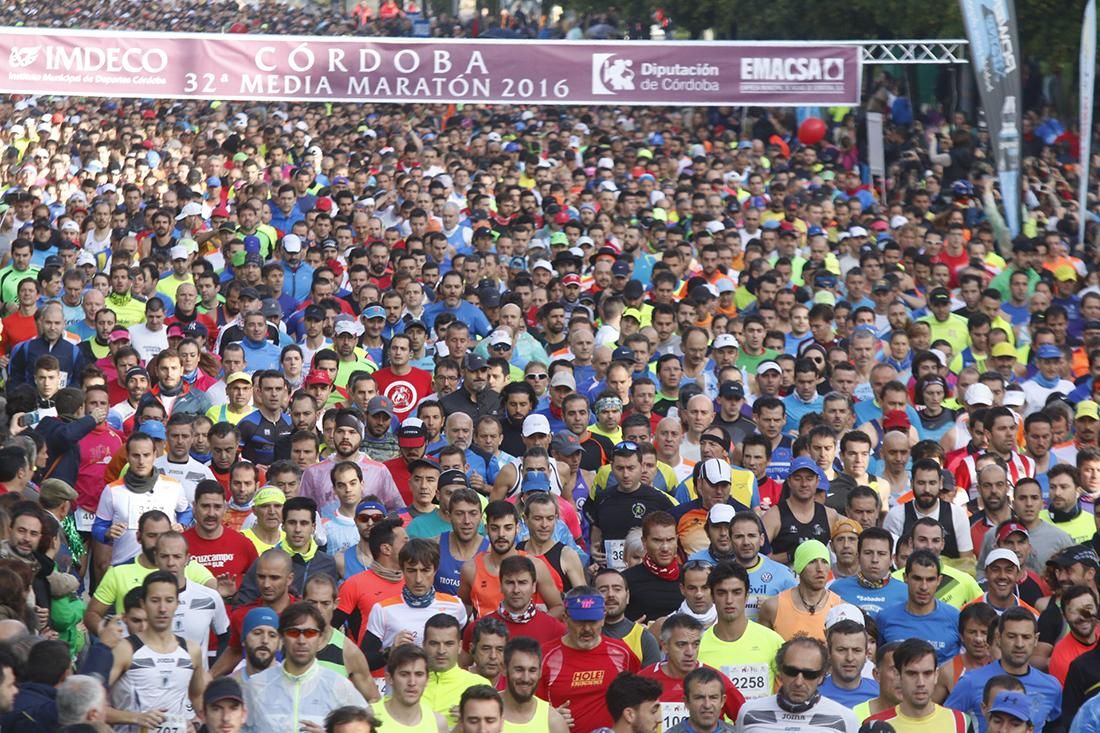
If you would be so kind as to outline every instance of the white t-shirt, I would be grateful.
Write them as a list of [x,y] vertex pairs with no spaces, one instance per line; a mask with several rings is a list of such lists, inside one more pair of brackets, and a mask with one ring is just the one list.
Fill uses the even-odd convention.
[[204,665],[209,669],[208,648],[211,629],[217,636],[226,633],[229,629],[229,618],[222,597],[216,590],[189,580],[179,597],[179,604],[173,622],[173,633],[191,641],[198,643],[201,647]]
[[165,513],[172,522],[176,522],[177,513],[186,512],[190,506],[180,482],[173,478],[161,475],[152,491],[144,493],[136,493],[129,490],[122,479],[107,485],[101,494],[95,518],[114,524],[122,524],[127,527],[126,531],[111,544],[112,551],[111,564],[115,565],[129,561],[139,554],[140,548],[136,535],[139,519],[146,511],[159,510]]
[[216,480],[210,468],[189,456],[187,461],[183,463],[176,463],[169,460],[166,453],[155,460],[154,468],[162,474],[176,479],[182,484],[188,503],[193,505],[195,498],[195,493],[198,482],[206,479]]
[[158,331],[152,331],[142,322],[130,327],[131,345],[139,354],[146,365],[154,357],[168,348],[167,330],[164,326]]

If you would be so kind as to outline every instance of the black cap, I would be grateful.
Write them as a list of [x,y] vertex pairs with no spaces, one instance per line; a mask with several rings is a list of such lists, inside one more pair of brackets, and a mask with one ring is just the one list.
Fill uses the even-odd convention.
[[644,295],[644,286],[639,280],[631,280],[626,283],[623,292],[623,296],[628,299],[633,300],[640,298]]
[[438,478],[437,485],[441,490],[444,486],[457,485],[461,485],[462,487],[469,488],[469,484],[467,476],[463,471],[455,469],[451,469],[442,472]]
[[255,287],[245,287],[240,290],[239,297],[242,300],[248,299],[249,300],[261,300],[261,296]]
[[500,292],[495,289],[483,289],[478,291],[477,292],[481,306],[491,308],[499,307],[501,302]]
[[326,317],[325,309],[318,305],[309,305],[304,310],[303,316],[304,320],[315,321],[324,321]]
[[266,298],[268,299],[263,299],[261,309],[265,318],[282,318],[282,310],[281,306],[277,300],[273,298]]
[[471,352],[467,354],[464,359],[463,365],[466,370],[475,371],[487,368],[488,366],[486,359],[479,354]]
[[201,322],[196,320],[186,324],[183,328],[185,335],[190,336],[199,337],[204,339],[208,337],[209,331],[207,327]]
[[931,290],[928,297],[928,303],[945,304],[950,302],[950,294],[944,287],[938,287]]
[[1083,327],[1083,331],[1096,330],[1100,330],[1100,320],[1089,320],[1084,323]]
[[239,682],[235,679],[231,677],[222,677],[210,681],[206,687],[203,694],[203,705],[206,707],[223,700],[233,700],[244,703],[243,694]]
[[888,293],[892,291],[891,284],[885,280],[878,280],[874,285],[872,292]]
[[618,361],[632,363],[634,362],[634,352],[629,348],[624,346],[620,346],[613,351],[612,357],[612,361]]
[[478,227],[473,233],[473,238],[492,237],[492,230],[488,227]]
[[1073,545],[1062,550],[1048,560],[1046,564],[1066,568],[1078,563],[1090,568],[1096,569],[1100,569],[1100,559],[1097,554],[1092,548],[1085,545]]
[[721,384],[719,391],[719,396],[726,398],[744,399],[745,396],[744,387],[741,382],[733,381],[728,381]]

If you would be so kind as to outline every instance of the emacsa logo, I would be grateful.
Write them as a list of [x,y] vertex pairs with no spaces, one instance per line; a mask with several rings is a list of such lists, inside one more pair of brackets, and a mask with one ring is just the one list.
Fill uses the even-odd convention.
[[611,53],[594,53],[592,59],[592,83],[593,93],[599,95],[614,95],[621,91],[631,91],[635,89],[634,81],[633,60],[620,58],[616,58],[617,54]]
[[13,47],[10,52],[9,57],[9,66],[16,68],[24,68],[32,65],[37,59],[42,47],[36,46],[23,48],[19,47]]

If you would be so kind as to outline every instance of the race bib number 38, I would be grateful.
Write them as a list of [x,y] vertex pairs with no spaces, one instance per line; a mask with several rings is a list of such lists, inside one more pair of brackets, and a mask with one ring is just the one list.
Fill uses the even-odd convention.
[[770,673],[768,664],[750,664],[748,665],[739,665],[723,666],[721,670],[746,699],[749,699],[771,695]]
[[617,570],[626,570],[625,557],[625,540],[604,540],[604,545],[608,567]]

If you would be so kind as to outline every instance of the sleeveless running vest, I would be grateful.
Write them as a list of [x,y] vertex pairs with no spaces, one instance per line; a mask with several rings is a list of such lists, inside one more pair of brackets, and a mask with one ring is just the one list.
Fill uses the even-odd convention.
[[[573,587],[569,581],[566,573],[563,571],[561,563],[561,554],[564,547],[563,543],[559,541],[552,546],[545,554],[539,556],[549,567],[556,577],[555,583],[563,593],[567,592]],[[517,549],[522,550],[526,550],[527,540],[517,543]]]
[[[440,561],[434,584],[437,591],[457,596],[461,578],[461,571],[465,561],[454,557],[449,548],[450,532],[445,532],[439,537]],[[487,538],[483,538],[477,550],[477,554],[483,553],[489,549],[489,542]]]
[[827,544],[831,535],[831,531],[828,521],[828,514],[825,506],[815,503],[813,518],[808,522],[801,522],[790,509],[787,501],[782,501],[778,504],[780,519],[780,526],[776,536],[771,541],[773,553],[787,553],[792,556],[796,547],[803,542],[812,539],[817,539]]
[[404,733],[437,733],[438,729],[434,711],[426,701],[420,700],[421,718],[418,724],[410,726],[402,724],[393,719],[386,710],[384,703],[379,703],[371,706],[374,715],[381,720],[386,730],[390,732],[397,731]]
[[[944,547],[941,554],[945,557],[956,559],[960,557],[952,512],[952,505],[940,500],[937,520],[943,530],[944,538]],[[915,505],[915,501],[909,501],[904,506],[904,516],[903,533],[911,528],[918,519]]]
[[344,554],[344,578],[346,579],[366,570],[367,568],[363,566],[358,557],[357,549],[357,545],[353,545],[345,549]]
[[343,677],[347,678],[347,672],[344,662],[344,645],[347,639],[341,631],[334,629],[332,635],[328,644],[318,653],[316,658],[319,665],[338,673]]
[[777,610],[775,619],[773,623],[773,630],[784,639],[792,639],[797,633],[802,633],[820,640],[825,641],[824,621],[826,615],[830,609],[845,602],[838,596],[830,592],[822,606],[813,613],[801,610],[795,607],[793,595],[798,589],[792,588],[779,593],[776,597],[777,603]]
[[540,698],[534,697],[536,708],[534,713],[529,721],[525,723],[513,723],[504,718],[503,727],[503,733],[546,733],[549,729],[549,713],[550,707],[548,702]]

